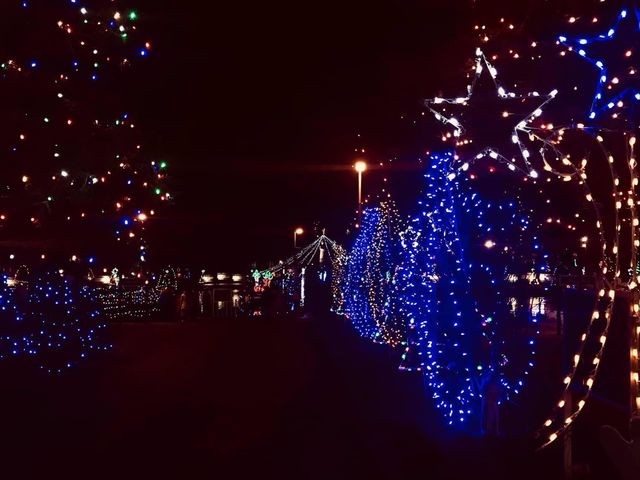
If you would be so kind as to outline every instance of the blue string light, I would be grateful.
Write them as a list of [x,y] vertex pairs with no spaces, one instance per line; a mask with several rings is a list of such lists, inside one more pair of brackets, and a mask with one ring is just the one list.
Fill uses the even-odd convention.
[[373,242],[375,226],[380,222],[380,210],[376,208],[366,208],[363,213],[360,231],[351,250],[347,266],[345,302],[345,313],[355,328],[362,337],[374,341],[380,334],[380,330],[373,317],[372,306],[369,302],[368,293],[371,283],[367,252]]
[[640,14],[636,8],[630,10],[626,9],[621,10],[614,25],[605,32],[590,38],[570,38],[566,35],[558,35],[558,41],[572,50],[595,66],[598,72],[598,81],[589,114],[590,120],[596,120],[605,113],[609,112],[615,120],[623,110],[629,111],[629,106],[627,102],[633,102],[636,106],[640,99],[640,90],[638,84],[640,73],[639,66],[635,58],[638,51],[637,47],[640,42]]
[[60,275],[56,273],[43,276],[32,282],[20,282],[10,288],[5,277],[0,288],[0,318],[2,318],[2,328],[0,332],[0,360],[9,359],[27,359],[48,373],[60,373],[74,366],[94,353],[109,349],[111,346],[105,337],[106,324],[94,289],[84,286],[76,286]]

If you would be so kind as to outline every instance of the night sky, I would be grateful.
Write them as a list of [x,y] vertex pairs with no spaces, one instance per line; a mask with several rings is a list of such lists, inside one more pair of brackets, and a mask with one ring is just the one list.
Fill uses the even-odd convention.
[[[455,8],[439,5],[453,2],[393,1],[372,3],[363,1],[329,2],[302,7],[298,2],[211,2],[187,3],[174,0],[139,1],[140,27],[148,31],[154,46],[153,59],[138,64],[129,92],[147,147],[160,159],[170,162],[175,205],[165,211],[155,227],[155,250],[162,259],[199,263],[221,269],[245,269],[253,261],[266,262],[290,252],[294,227],[300,225],[310,232],[314,220],[320,221],[330,236],[342,239],[356,201],[356,182],[352,168],[356,147],[368,148],[367,161],[378,161],[372,147],[389,129],[400,127],[399,116],[432,91],[430,76],[437,71],[430,63],[442,46],[451,43],[466,24],[455,19]],[[464,65],[464,51],[457,58]]]
[[[355,147],[367,148],[366,159],[371,164],[399,154],[393,170],[367,173],[364,193],[371,193],[383,174],[396,176],[393,183],[413,206],[421,187],[421,169],[414,159],[424,145],[406,143],[406,123],[400,116],[416,111],[421,99],[464,86],[464,72],[473,53],[472,20],[478,20],[478,5],[471,1],[392,0],[384,1],[331,1],[301,6],[300,2],[203,2],[199,5],[171,0],[144,0],[140,5],[140,27],[148,31],[154,46],[153,58],[139,67],[129,90],[147,145],[159,159],[170,162],[175,203],[154,225],[156,259],[206,265],[213,268],[243,270],[256,260],[262,265],[290,253],[294,226],[303,226],[309,232],[315,220],[327,227],[327,234],[341,242],[356,205],[356,178],[351,166],[356,158]],[[486,1],[481,11],[491,18],[501,2]],[[526,11],[528,2],[519,2],[519,10]]]

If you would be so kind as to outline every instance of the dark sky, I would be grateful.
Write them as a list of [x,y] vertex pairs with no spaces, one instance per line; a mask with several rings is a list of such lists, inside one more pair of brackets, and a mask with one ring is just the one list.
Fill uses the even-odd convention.
[[[154,46],[153,58],[143,65],[131,90],[135,110],[153,153],[170,163],[177,202],[155,226],[158,256],[162,259],[179,258],[221,269],[244,270],[254,259],[262,263],[290,252],[294,227],[300,225],[309,230],[316,219],[328,228],[328,234],[341,240],[355,207],[356,181],[351,166],[356,157],[354,147],[368,147],[367,161],[377,162],[395,151],[392,139],[404,127],[399,115],[416,109],[419,100],[437,93],[436,87],[449,88],[442,80],[461,73],[470,54],[471,0],[417,0],[294,2],[185,2],[174,0],[145,0],[140,3],[141,27],[147,29]],[[405,191],[419,191],[421,172],[403,170]],[[371,172],[369,185],[383,172]]]

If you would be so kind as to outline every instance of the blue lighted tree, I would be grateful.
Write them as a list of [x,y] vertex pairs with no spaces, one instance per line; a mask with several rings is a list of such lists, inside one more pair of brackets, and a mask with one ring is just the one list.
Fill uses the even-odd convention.
[[68,279],[56,272],[9,282],[4,277],[0,285],[0,361],[11,359],[31,363],[47,373],[60,373],[75,366],[93,354],[110,348],[105,320],[94,289]]
[[399,259],[399,235],[401,228],[401,221],[394,202],[388,199],[378,206],[365,209],[361,229],[355,241],[347,263],[344,298],[345,302],[345,313],[361,336],[374,341],[396,346],[403,341],[405,334],[404,324],[398,314],[395,298],[395,272]]
[[531,234],[529,221],[515,201],[503,203],[485,200],[469,186],[463,171],[451,169],[452,153],[431,156],[432,164],[426,176],[427,186],[420,214],[401,235],[404,258],[398,272],[400,312],[408,325],[408,337],[401,368],[421,371],[437,405],[449,423],[465,424],[478,413],[483,386],[490,378],[506,390],[517,394],[528,368],[515,377],[505,375],[504,367],[508,361],[499,325],[508,319],[505,277],[517,254],[522,248],[539,249],[536,236]]

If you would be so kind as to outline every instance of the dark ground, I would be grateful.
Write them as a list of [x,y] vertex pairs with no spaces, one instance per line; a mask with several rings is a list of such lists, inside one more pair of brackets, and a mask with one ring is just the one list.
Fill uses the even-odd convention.
[[418,376],[396,371],[397,359],[384,347],[370,344],[357,337],[340,319],[273,321],[261,319],[177,324],[126,324],[113,326],[114,351],[60,378],[21,373],[4,367],[0,395],[5,417],[1,428],[4,472],[17,470],[18,478],[248,478],[310,479],[363,478],[371,479],[488,478],[555,478],[561,471],[557,455],[549,452],[538,457],[522,453],[519,442],[452,438],[439,427]]

